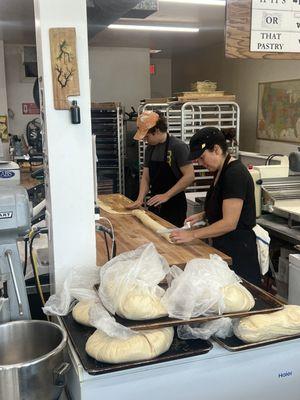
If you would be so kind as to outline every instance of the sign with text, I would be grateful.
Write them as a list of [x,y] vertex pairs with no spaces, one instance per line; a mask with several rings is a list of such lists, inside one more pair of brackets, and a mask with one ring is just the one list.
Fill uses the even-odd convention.
[[22,103],[22,113],[25,114],[40,114],[40,109],[34,104],[36,103]]
[[252,0],[252,12],[251,33],[250,50],[256,52],[277,52],[282,53],[293,52],[300,53],[300,0]]

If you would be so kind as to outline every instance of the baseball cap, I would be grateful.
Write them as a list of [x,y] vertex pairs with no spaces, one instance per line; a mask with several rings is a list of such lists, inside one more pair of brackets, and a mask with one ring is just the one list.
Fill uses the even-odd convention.
[[145,137],[148,132],[148,130],[154,127],[159,119],[159,115],[156,113],[152,111],[144,111],[137,119],[137,127],[138,129],[133,138],[136,140],[141,140]]
[[189,159],[194,160],[198,158],[203,154],[205,150],[216,144],[219,144],[226,141],[224,134],[217,128],[213,127],[206,127],[199,130],[191,137],[189,145],[190,149]]

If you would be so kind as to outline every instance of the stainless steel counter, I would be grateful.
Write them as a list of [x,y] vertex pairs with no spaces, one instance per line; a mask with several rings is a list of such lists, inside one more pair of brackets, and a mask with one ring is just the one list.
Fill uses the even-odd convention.
[[257,224],[261,225],[265,229],[272,235],[288,242],[295,245],[300,245],[300,224],[292,228],[288,228],[288,224],[286,219],[273,214],[265,214],[257,219]]

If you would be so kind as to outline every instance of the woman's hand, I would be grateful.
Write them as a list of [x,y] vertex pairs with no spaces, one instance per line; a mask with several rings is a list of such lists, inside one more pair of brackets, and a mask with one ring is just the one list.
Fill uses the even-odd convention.
[[170,235],[170,237],[171,241],[177,244],[178,243],[186,243],[191,241],[195,239],[194,234],[195,231],[179,230],[174,230]]
[[156,207],[168,201],[169,200],[169,196],[165,193],[163,194],[159,194],[152,197],[148,200],[147,204],[148,206],[152,206]]
[[136,209],[142,206],[143,205],[143,201],[137,199],[136,201],[125,206],[126,209],[131,210]]
[[200,212],[202,213],[199,213],[192,215],[187,218],[186,219],[184,223],[190,222],[191,227],[192,226],[196,223],[202,220],[203,220],[204,214],[204,212]]

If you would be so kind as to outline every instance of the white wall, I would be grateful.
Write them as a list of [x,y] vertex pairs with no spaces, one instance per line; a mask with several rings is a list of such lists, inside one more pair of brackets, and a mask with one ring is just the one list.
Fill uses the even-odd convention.
[[14,118],[9,118],[9,133],[20,136],[26,132],[26,126],[29,121],[39,116],[37,115],[22,115],[22,103],[27,102],[33,103],[33,87],[35,79],[33,78],[24,78],[22,75],[22,46],[18,45],[5,45],[4,49],[5,53],[6,84],[7,96],[7,107],[12,110],[14,114]]
[[190,83],[196,80],[209,80],[218,82],[218,88],[237,95],[237,101],[241,109],[241,122],[240,141],[242,150],[252,151],[256,151],[269,154],[274,152],[278,152],[286,154],[296,149],[296,145],[287,143],[258,140],[256,138],[258,87],[259,82],[295,79],[300,78],[300,61],[282,60],[262,60],[226,59],[224,55],[224,44],[220,44],[215,46],[206,48],[197,54],[186,54],[185,57],[175,57],[172,64],[173,76],[173,91],[189,90]]
[[136,110],[140,100],[146,98],[150,97],[149,51],[150,49],[134,48],[89,47],[89,54],[90,73],[91,83],[91,98],[93,102],[120,101],[126,107],[126,111],[131,111],[131,106],[135,106]]
[[[91,89],[91,99],[95,102],[120,101],[129,111],[132,104],[136,109],[141,99],[150,97],[149,49],[129,48],[89,47]],[[31,115],[27,116],[22,114],[22,102],[34,102],[32,94],[34,79],[22,77],[22,46],[18,45],[5,45],[5,56],[7,99],[7,105],[14,113],[14,118],[9,120],[9,133],[20,135],[25,133],[27,123],[38,115]],[[165,83],[165,88],[172,84]]]
[[[0,41],[0,115],[6,115],[6,117],[8,113],[7,108],[7,98],[6,85],[5,68],[4,47],[3,41]],[[0,158],[4,159],[8,159],[8,147],[9,149],[8,143],[2,143],[0,150]]]
[[151,98],[169,97],[172,96],[172,66],[171,59],[165,58],[150,58],[150,64],[155,65],[155,73],[152,75],[150,75],[151,89]]
[[7,103],[6,84],[5,72],[4,53],[4,48],[3,41],[0,40],[0,114],[3,115],[7,115]]

